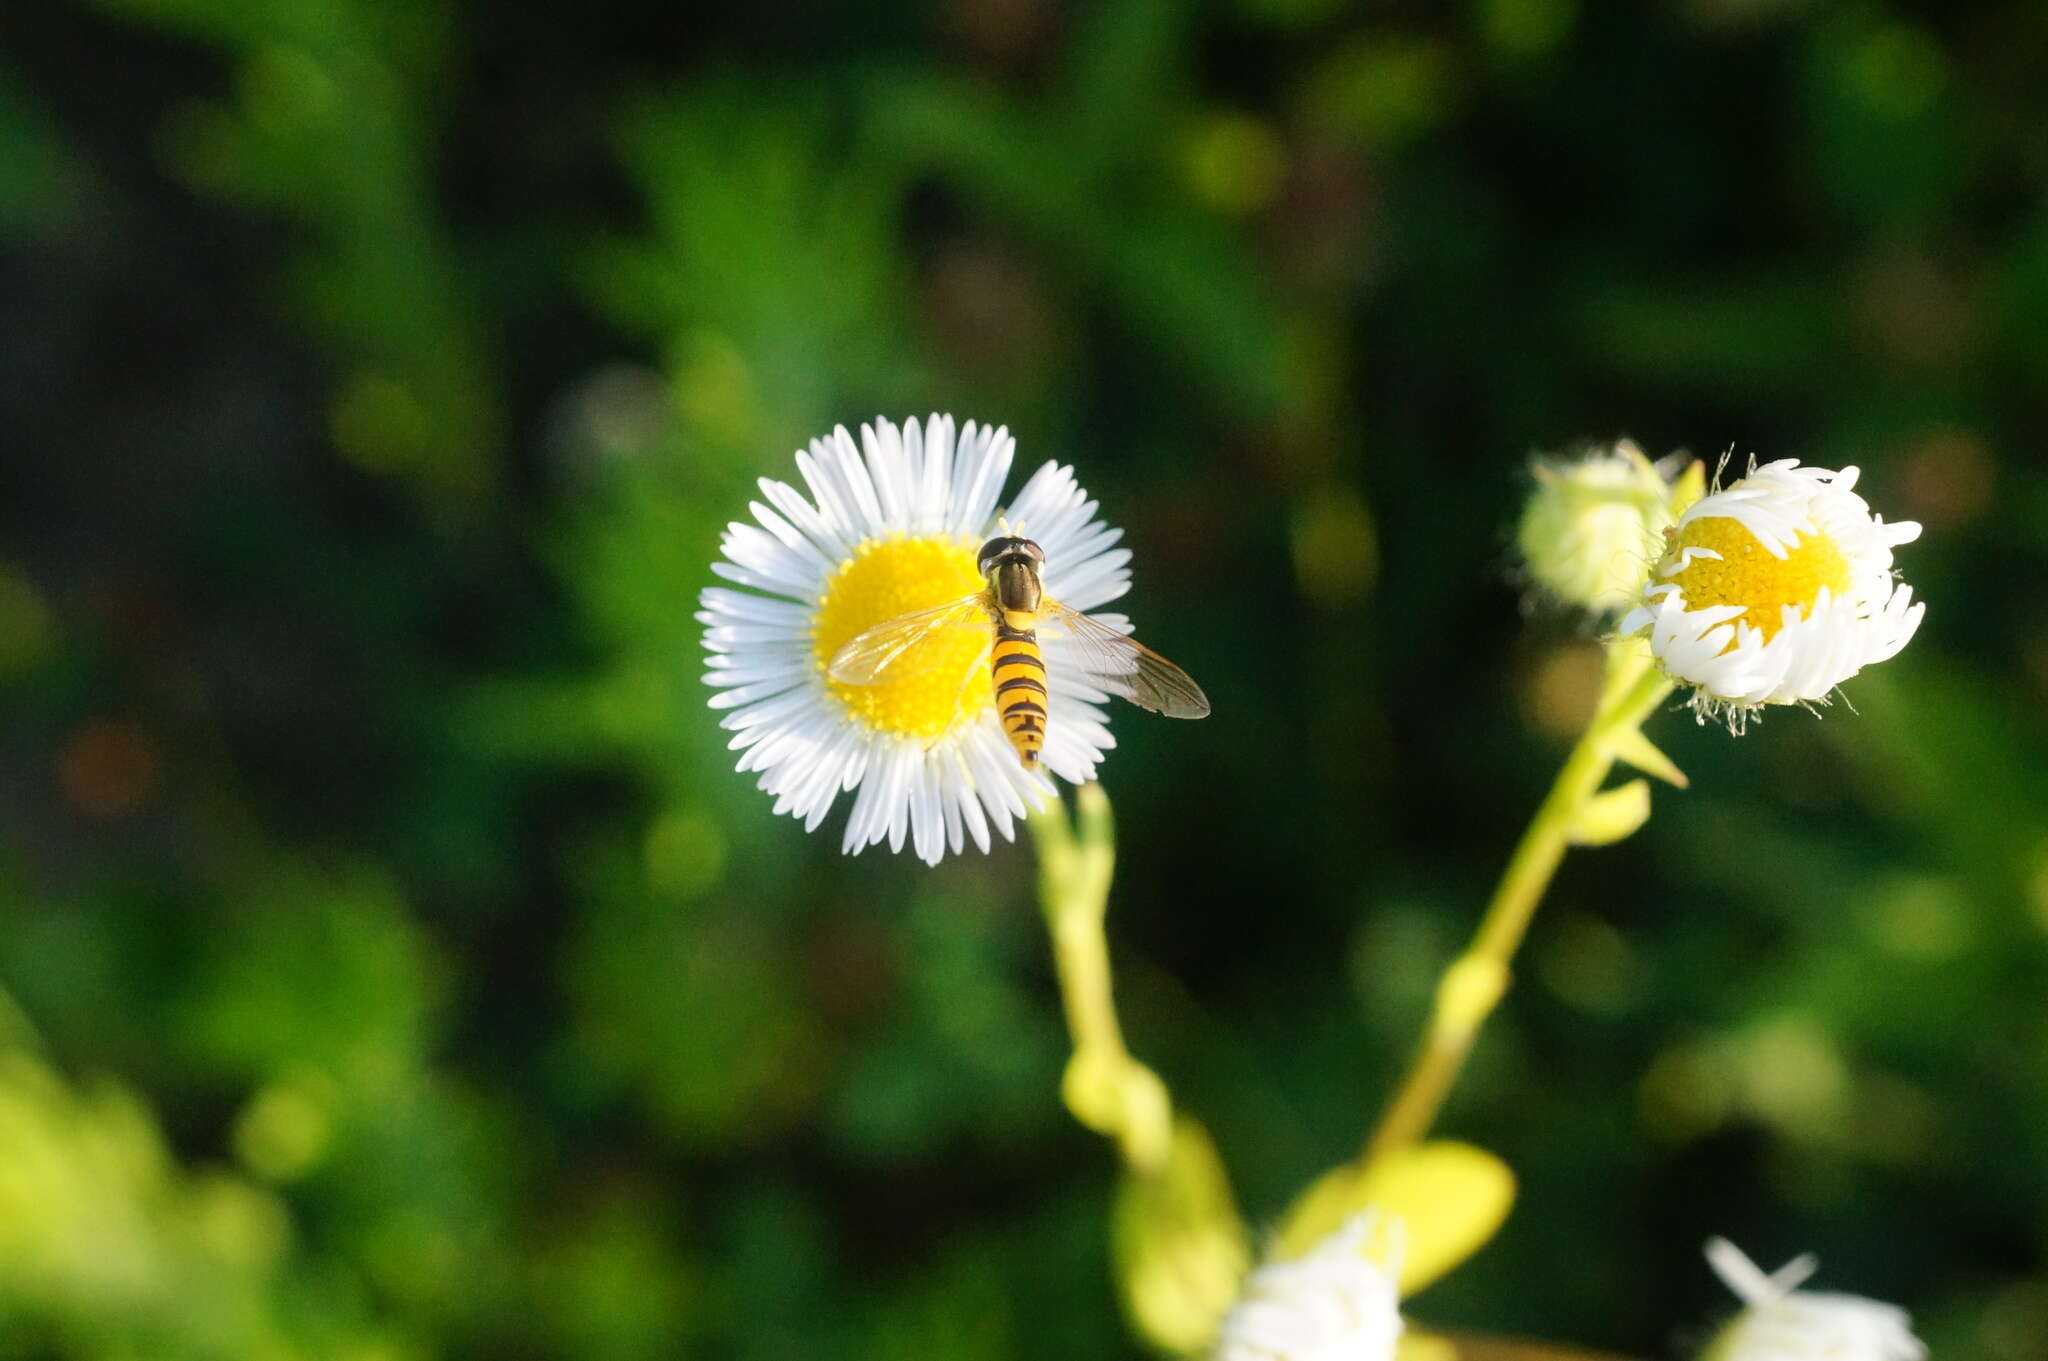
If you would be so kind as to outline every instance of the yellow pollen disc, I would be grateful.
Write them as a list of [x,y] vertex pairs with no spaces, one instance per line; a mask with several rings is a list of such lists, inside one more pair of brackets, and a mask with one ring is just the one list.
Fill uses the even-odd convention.
[[[939,536],[899,537],[863,542],[828,581],[813,624],[813,653],[821,672],[839,648],[859,634],[907,613],[944,604],[986,588],[976,568],[975,542]],[[902,675],[883,684],[853,685],[826,678],[829,689],[855,719],[878,731],[930,740],[994,702],[989,667],[978,664],[991,632],[980,628],[945,628],[898,659],[889,669]]]
[[1669,579],[1680,584],[1687,609],[1732,605],[1746,608],[1741,621],[1759,630],[1767,642],[1782,627],[1782,607],[1789,604],[1808,614],[1823,586],[1838,596],[1850,588],[1850,566],[1833,540],[1823,535],[1801,534],[1782,559],[1771,554],[1739,520],[1715,515],[1695,520],[1680,531],[1673,546],[1674,554],[1692,546],[1719,552],[1720,558],[1696,558],[1682,571]]

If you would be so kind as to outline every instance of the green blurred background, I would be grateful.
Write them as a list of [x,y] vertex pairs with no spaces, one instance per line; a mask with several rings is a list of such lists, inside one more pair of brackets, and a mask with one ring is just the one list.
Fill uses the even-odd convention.
[[74,1358],[976,1358],[1132,1356],[1105,1269],[1111,1155],[1058,1106],[1064,1040],[1023,846],[924,868],[771,817],[707,712],[692,608],[723,526],[800,442],[838,423],[940,410],[1009,424],[1024,466],[1069,459],[1138,552],[1130,612],[1215,698],[1203,725],[1121,716],[1106,773],[1123,839],[1111,930],[1132,1045],[1214,1131],[1256,1223],[1356,1145],[1413,1042],[1426,1000],[1589,703],[1598,653],[1584,627],[1523,602],[1508,546],[1530,451],[1630,433],[1647,447],[1861,464],[1875,506],[1928,528],[1901,563],[1931,610],[1918,643],[1819,719],[1782,712],[1740,740],[1669,713],[1651,731],[1694,777],[1630,843],[1570,859],[1444,1126],[1509,1158],[1524,1194],[1502,1237],[1414,1306],[1424,1320],[1668,1357],[1688,1350],[1725,1305],[1698,1245],[1724,1232],[1767,1263],[1818,1250],[1823,1284],[1906,1303],[1943,1359],[2025,1361],[2048,1353],[2048,465],[2048,11],[2039,6],[1774,0],[1087,3],[458,5],[449,0],[22,0],[0,23],[0,1356]]

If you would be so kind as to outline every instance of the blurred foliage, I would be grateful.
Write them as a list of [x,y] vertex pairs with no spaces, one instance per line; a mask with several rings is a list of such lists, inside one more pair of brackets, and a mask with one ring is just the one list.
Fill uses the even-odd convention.
[[292,219],[306,238],[285,265],[285,305],[328,345],[345,370],[327,413],[335,453],[375,471],[410,475],[442,492],[473,492],[493,470],[500,414],[481,315],[458,254],[453,224],[441,219],[433,180],[454,25],[452,8],[427,0],[410,3],[249,3],[245,0],[103,0],[112,15],[200,40],[227,54],[232,93],[226,100],[189,96],[169,108],[157,136],[163,165],[198,190]]
[[1115,1169],[1057,1102],[1064,1042],[1024,849],[921,868],[802,835],[736,776],[704,702],[692,609],[722,526],[800,442],[836,423],[939,409],[1009,424],[1027,461],[1071,459],[1138,552],[1131,612],[1216,698],[1205,725],[1118,720],[1119,878],[1108,925],[1131,1042],[1214,1137],[1251,1224],[1271,1232],[1302,1185],[1354,1152],[1450,958],[1599,683],[1585,639],[1515,596],[1508,550],[1531,451],[1631,433],[1644,447],[1861,464],[1877,507],[1928,526],[1901,561],[1932,612],[1920,642],[1820,719],[1779,714],[1738,742],[1665,714],[1652,735],[1692,777],[1628,843],[1570,860],[1443,1128],[1506,1159],[1520,1192],[1500,1237],[1413,1304],[1424,1323],[1669,1355],[1725,1309],[1697,1251],[1723,1232],[1768,1262],[1815,1249],[1826,1285],[1904,1302],[1945,1359],[2029,1361],[2048,1320],[2048,777],[2048,471],[2034,451],[2048,408],[2048,14],[2030,6],[1699,0],[1474,0],[1464,6],[953,0],[903,7],[460,6],[379,0],[97,0],[17,7],[0,33],[0,694],[0,1355],[80,1357],[994,1357],[1132,1355],[1108,1273]]

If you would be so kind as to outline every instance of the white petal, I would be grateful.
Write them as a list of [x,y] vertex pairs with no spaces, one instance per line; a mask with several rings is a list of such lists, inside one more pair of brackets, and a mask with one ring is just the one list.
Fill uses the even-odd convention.
[[911,530],[908,488],[909,475],[901,433],[894,423],[884,419],[861,425],[861,441],[880,507],[880,526]]
[[764,496],[828,559],[836,564],[850,554],[853,543],[808,500],[794,488],[784,483],[763,477],[757,481]]
[[942,418],[934,413],[921,431],[915,422],[907,422],[905,430],[906,446],[918,445],[921,462],[914,458],[919,471],[915,504],[915,522],[920,533],[939,533],[945,528],[952,464],[952,451],[947,429],[941,425]]
[[953,479],[954,495],[949,530],[965,535],[981,534],[988,528],[1014,457],[1015,442],[1004,427],[991,432],[983,428],[972,441],[962,439],[956,452],[956,467]]
[[880,536],[892,523],[885,516],[869,466],[865,464],[844,426],[836,427],[824,446],[840,480],[855,507],[863,538]]
[[936,865],[943,858],[945,833],[940,774],[933,751],[927,749],[913,764],[909,814],[913,847],[918,857],[929,864]]
[[1006,514],[1013,528],[1043,543],[1046,538],[1054,536],[1054,515],[1066,510],[1078,496],[1070,471],[1049,460],[1035,472],[1008,507]]
[[764,597],[755,594],[718,587],[707,587],[701,594],[700,600],[705,609],[697,615],[700,622],[711,623],[706,614],[751,621],[786,624],[808,630],[813,607],[806,604]]

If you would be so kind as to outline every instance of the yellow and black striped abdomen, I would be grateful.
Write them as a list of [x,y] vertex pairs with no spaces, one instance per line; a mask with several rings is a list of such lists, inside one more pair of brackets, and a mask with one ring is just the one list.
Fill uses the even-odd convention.
[[998,622],[996,639],[991,654],[995,700],[1004,731],[1026,769],[1037,769],[1045,736],[1048,709],[1045,664],[1032,627],[1013,627],[1010,618]]

